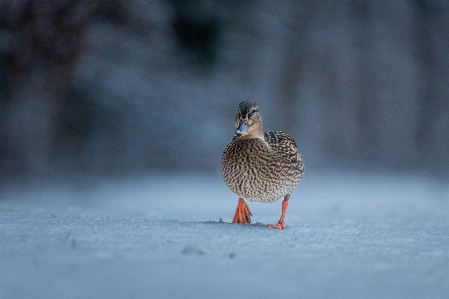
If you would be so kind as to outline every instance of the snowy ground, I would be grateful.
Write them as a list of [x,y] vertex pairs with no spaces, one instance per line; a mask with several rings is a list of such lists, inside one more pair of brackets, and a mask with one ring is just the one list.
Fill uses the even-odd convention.
[[191,175],[161,176],[111,181],[93,180],[79,183],[7,187],[0,192],[0,298],[305,298],[449,298],[449,184],[423,177],[356,173],[309,173],[291,197],[284,232],[267,228],[262,223],[276,223],[281,213],[280,201],[274,204],[249,203],[254,216],[252,225],[234,225],[230,223],[238,198],[230,192],[218,176]]

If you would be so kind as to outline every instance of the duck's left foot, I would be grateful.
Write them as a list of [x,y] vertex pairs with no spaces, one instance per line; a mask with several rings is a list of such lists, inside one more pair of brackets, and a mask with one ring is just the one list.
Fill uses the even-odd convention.
[[285,227],[283,222],[281,222],[283,223],[279,222],[276,224],[267,224],[267,227],[269,227],[277,229],[284,229],[284,227]]
[[267,224],[268,227],[279,229],[284,229],[284,221],[286,212],[288,205],[288,200],[290,196],[291,195],[286,195],[282,203],[282,213],[280,218],[277,224]]

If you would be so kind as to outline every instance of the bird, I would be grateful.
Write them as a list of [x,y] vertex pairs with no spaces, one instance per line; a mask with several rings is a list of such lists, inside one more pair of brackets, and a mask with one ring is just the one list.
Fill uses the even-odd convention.
[[250,101],[244,101],[239,104],[237,113],[234,120],[236,128],[232,141],[227,145],[222,154],[221,165],[222,178],[230,190],[240,197],[232,223],[250,224],[252,214],[246,201],[268,203],[272,203],[282,198],[282,212],[279,221],[275,224],[267,224],[268,228],[285,229],[285,216],[292,191],[299,185],[304,173],[304,162],[298,150],[295,140],[285,132],[278,130],[263,132],[263,121],[257,104]]

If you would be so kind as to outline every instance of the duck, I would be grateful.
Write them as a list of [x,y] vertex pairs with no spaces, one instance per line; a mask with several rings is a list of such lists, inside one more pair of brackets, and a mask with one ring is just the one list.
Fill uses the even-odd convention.
[[227,145],[222,154],[221,167],[222,178],[229,189],[239,197],[238,203],[232,223],[247,224],[251,223],[252,214],[246,201],[266,203],[272,203],[283,198],[281,216],[277,224],[267,224],[268,228],[285,229],[285,217],[289,199],[293,191],[299,184],[303,176],[305,169],[302,157],[298,151],[295,140],[285,132],[278,130],[263,132],[263,121],[257,104],[250,101],[244,101],[239,104],[237,113],[234,120],[236,128],[232,141]]

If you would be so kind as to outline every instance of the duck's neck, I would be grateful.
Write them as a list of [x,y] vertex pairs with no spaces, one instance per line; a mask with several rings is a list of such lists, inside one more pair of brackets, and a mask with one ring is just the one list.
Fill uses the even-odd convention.
[[254,132],[254,134],[250,134],[240,137],[243,139],[258,139],[256,138],[263,140],[264,140],[264,136],[263,132]]

